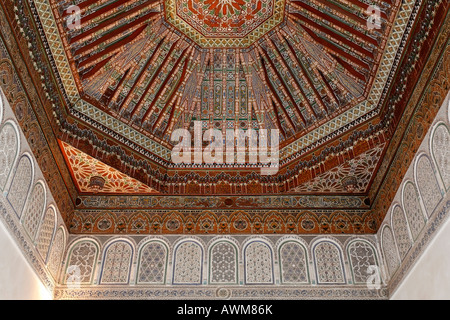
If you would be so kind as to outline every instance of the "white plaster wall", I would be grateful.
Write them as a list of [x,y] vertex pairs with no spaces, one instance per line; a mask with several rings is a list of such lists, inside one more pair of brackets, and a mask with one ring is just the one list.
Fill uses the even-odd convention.
[[450,220],[448,220],[433,240],[405,279],[391,297],[391,300],[450,300]]
[[52,295],[42,283],[30,265],[26,260],[22,253],[10,236],[2,222],[0,220],[0,300],[44,300],[51,299]]

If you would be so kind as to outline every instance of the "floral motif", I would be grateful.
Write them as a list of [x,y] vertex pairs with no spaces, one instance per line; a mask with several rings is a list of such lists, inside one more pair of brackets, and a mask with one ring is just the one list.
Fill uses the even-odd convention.
[[118,241],[110,245],[105,254],[101,283],[110,284],[124,283],[128,283],[130,270],[130,266],[133,254],[132,247],[127,243],[123,241]]
[[[67,272],[65,276],[65,283],[73,283],[74,279],[77,284],[90,284],[92,280],[93,273],[95,266],[97,258],[98,249],[96,245],[92,242],[88,241],[83,241],[76,244],[76,245],[72,250],[67,265]],[[73,270],[77,270],[76,271],[72,274]]]
[[212,40],[221,38],[225,39],[238,38],[243,38],[254,32],[261,36],[263,32],[258,32],[258,27],[264,24],[274,26],[274,21],[280,18],[281,14],[274,17],[274,11],[282,12],[284,7],[284,2],[280,1],[276,4],[274,0],[176,0],[178,1],[171,0],[166,5],[166,15],[174,25],[183,30],[193,29],[199,32],[202,36]]
[[245,3],[243,0],[207,0],[203,3],[209,5],[208,10],[213,11],[216,16],[221,16],[221,15],[225,16],[228,14],[234,15],[235,14],[235,10],[240,11],[242,10]]
[[35,239],[41,219],[44,212],[46,198],[44,188],[42,184],[38,183],[35,186],[31,195],[26,204],[26,209],[24,214],[23,223],[24,228],[32,240],[36,240]]
[[343,263],[341,258],[342,254],[339,248],[335,244],[325,241],[320,243],[315,247],[313,252],[314,254],[316,267],[317,277],[317,284],[330,283],[345,283],[345,279]]
[[36,246],[44,261],[46,261],[49,248],[51,244],[52,239],[55,227],[55,219],[56,219],[54,210],[50,207],[47,211],[41,226],[38,237]]
[[232,244],[222,241],[214,246],[211,251],[210,270],[210,283],[224,284],[225,283],[235,283],[237,278],[237,253],[235,249]]
[[382,248],[385,256],[385,260],[387,265],[390,276],[394,276],[393,275],[400,265],[400,260],[397,249],[395,245],[394,238],[391,230],[389,227],[385,227],[382,232]]
[[272,253],[270,247],[264,243],[256,241],[251,243],[246,247],[245,252],[245,278],[247,284],[268,284],[273,283],[273,266]]
[[404,189],[403,198],[404,207],[413,238],[416,240],[422,230],[425,226],[426,222],[419,202],[418,192],[415,186],[411,182],[407,182]]
[[13,166],[18,146],[18,138],[14,129],[11,125],[6,125],[1,129],[0,136],[0,188],[2,191],[6,184],[8,177]]
[[434,210],[443,197],[434,172],[431,162],[428,157],[422,156],[417,163],[417,185],[423,200],[426,209],[429,217],[431,216]]
[[165,282],[166,265],[167,255],[167,249],[163,244],[158,242],[152,241],[145,245],[145,247],[141,250],[139,264],[137,283],[141,284],[160,284]]
[[450,141],[450,133],[448,127],[444,125],[441,125],[437,127],[432,140],[432,153],[434,157],[438,167],[440,173],[444,183],[447,190],[450,188],[450,147],[449,149]]
[[[354,283],[357,284],[366,284],[370,278],[371,274],[369,271],[371,267],[378,265],[375,252],[373,247],[366,242],[358,240],[354,242],[349,246],[348,251],[349,259],[353,275]],[[381,280],[378,278],[379,282]]]
[[202,275],[203,253],[202,248],[195,242],[188,241],[183,243],[176,249],[175,254],[173,284],[201,284],[202,280]]
[[47,265],[50,272],[54,279],[57,279],[59,271],[61,267],[61,263],[63,256],[65,248],[65,240],[64,233],[60,227],[56,233],[53,241],[51,247],[48,257]]
[[[295,188],[292,192],[331,192],[335,193],[339,192],[346,193],[356,193],[365,192],[370,182],[372,177],[376,170],[377,165],[382,155],[385,146],[384,144],[376,147],[343,164],[332,169],[325,173],[318,176],[312,180],[305,183]],[[353,178],[354,183],[349,183],[349,177]]]
[[308,271],[306,259],[306,250],[299,244],[295,242],[288,242],[282,245],[280,252],[281,266],[281,274],[283,283],[308,283]]
[[18,216],[21,217],[23,208],[28,194],[28,190],[29,190],[31,186],[32,176],[32,167],[31,160],[27,156],[23,156],[20,160],[17,166],[15,173],[7,198],[10,203]]
[[97,192],[102,193],[128,194],[133,193],[145,194],[156,193],[155,190],[109,166],[84,153],[70,145],[64,142],[61,142],[62,149],[65,154],[71,169],[77,185],[81,192],[91,193],[92,191],[89,186],[92,177],[100,176],[106,181],[102,189]]
[[409,229],[403,210],[398,206],[396,206],[393,212],[392,225],[398,250],[400,255],[401,259],[404,259],[407,253],[410,249],[412,245],[412,241],[409,234]]

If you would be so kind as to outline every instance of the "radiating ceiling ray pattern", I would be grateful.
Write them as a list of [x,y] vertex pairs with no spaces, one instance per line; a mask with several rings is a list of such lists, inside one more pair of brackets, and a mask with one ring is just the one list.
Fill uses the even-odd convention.
[[[205,128],[230,129],[234,128],[249,129],[278,128],[281,133],[281,141],[292,141],[360,102],[367,96],[396,10],[392,1],[324,0],[286,1],[283,23],[260,35],[260,39],[247,48],[219,47],[201,47],[182,32],[166,22],[164,2],[155,0],[141,1],[88,1],[58,2],[54,11],[79,89],[84,99],[159,142],[170,143],[171,132],[179,127],[192,128],[194,120],[202,120]],[[382,22],[382,29],[368,29],[371,5],[379,6]],[[70,7],[73,3],[81,9],[80,28],[69,28]],[[199,7],[208,6],[205,1],[191,0],[191,5]],[[250,5],[258,5],[258,1],[244,1]]]

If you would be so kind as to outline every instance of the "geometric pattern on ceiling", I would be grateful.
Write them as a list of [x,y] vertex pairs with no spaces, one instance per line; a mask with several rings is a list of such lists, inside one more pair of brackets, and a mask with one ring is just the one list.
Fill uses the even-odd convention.
[[362,193],[366,192],[373,175],[376,171],[378,163],[382,156],[385,145],[383,144],[362,154],[347,162],[330,170],[306,183],[300,185],[289,192],[310,193]]
[[284,17],[285,1],[265,0],[206,0],[201,1],[185,0],[170,0],[164,2],[165,16],[167,21],[202,47],[209,48],[221,48],[248,47],[258,40],[277,25],[282,22]]
[[102,185],[95,193],[102,194],[154,194],[158,192],[151,188],[111,167],[84,153],[72,146],[60,140],[58,140],[75,183],[81,193],[94,193],[92,187],[91,185],[92,179],[100,179]]

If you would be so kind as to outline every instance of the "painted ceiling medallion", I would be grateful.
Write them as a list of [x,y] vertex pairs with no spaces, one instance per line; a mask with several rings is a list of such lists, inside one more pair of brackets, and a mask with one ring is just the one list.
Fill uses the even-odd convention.
[[99,176],[91,176],[90,178],[90,182],[88,188],[95,194],[102,190],[105,184],[105,180],[103,177]]
[[250,46],[283,21],[285,8],[285,0],[170,0],[165,2],[165,12],[167,21],[191,39],[201,46],[210,48],[245,47]]

